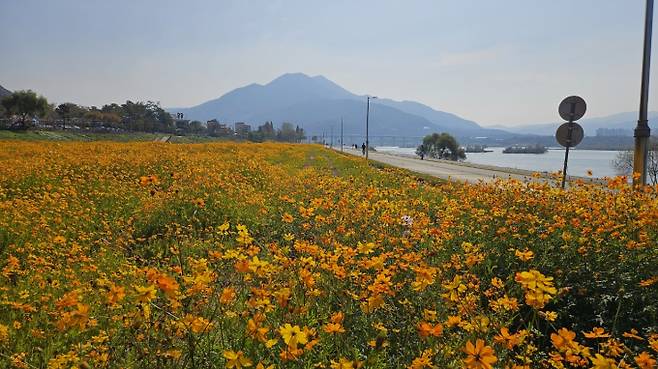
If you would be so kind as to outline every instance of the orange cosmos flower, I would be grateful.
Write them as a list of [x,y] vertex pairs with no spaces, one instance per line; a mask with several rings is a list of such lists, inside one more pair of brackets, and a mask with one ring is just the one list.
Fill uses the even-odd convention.
[[594,327],[591,332],[583,332],[584,336],[587,338],[593,339],[598,338],[609,338],[611,334],[606,334],[604,329],[600,327]]
[[656,360],[652,358],[652,356],[647,352],[645,351],[640,354],[634,358],[634,359],[636,363],[640,368],[641,369],[652,369],[656,368]]
[[157,277],[156,282],[157,286],[169,297],[173,297],[178,290],[179,286],[175,279],[164,274],[161,274]]
[[419,335],[422,337],[426,337],[431,336],[438,337],[442,334],[443,330],[443,326],[440,324],[433,325],[427,322],[421,322],[418,327]]
[[565,328],[561,328],[557,333],[551,333],[551,340],[553,344],[557,349],[561,351],[575,347],[577,345],[574,341],[575,337],[576,337],[576,333]]
[[494,355],[494,351],[491,346],[486,346],[484,341],[481,339],[477,339],[475,345],[469,340],[463,350],[468,356],[464,361],[465,367],[473,369],[492,369],[492,364],[496,362],[498,358]]
[[516,251],[515,249],[515,256],[521,260],[522,261],[528,261],[532,259],[533,259],[534,255],[533,251],[526,249],[523,251],[521,251],[517,249]]
[[236,293],[235,289],[231,287],[228,287],[223,289],[221,294],[220,297],[220,303],[225,304],[225,305],[230,303],[235,299],[236,295]]
[[124,287],[112,285],[110,289],[107,294],[107,298],[108,304],[113,305],[114,305],[121,301],[126,296],[125,289]]
[[614,360],[605,357],[600,354],[597,353],[595,356],[590,359],[592,363],[592,368],[595,369],[611,369],[618,368]]
[[249,272],[249,260],[245,259],[243,260],[238,260],[235,264],[235,268],[238,272],[242,273],[246,273]]
[[292,223],[294,219],[293,216],[286,212],[286,213],[283,214],[281,218],[283,222],[288,223]]

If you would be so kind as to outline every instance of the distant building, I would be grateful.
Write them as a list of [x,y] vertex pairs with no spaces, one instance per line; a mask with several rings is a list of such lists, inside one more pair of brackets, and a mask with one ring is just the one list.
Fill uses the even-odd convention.
[[220,123],[217,119],[213,119],[206,122],[206,126],[210,135],[215,136],[229,136],[233,134],[233,130],[225,123]]
[[601,137],[619,137],[632,136],[634,132],[630,129],[616,128],[598,128],[596,131],[596,136]]
[[248,135],[249,132],[251,132],[251,127],[250,125],[243,122],[236,122],[234,126],[235,133],[238,135],[244,136]]
[[175,117],[174,122],[174,124],[177,131],[179,130],[184,131],[188,129],[189,129],[190,121],[191,120],[185,119],[176,119]]

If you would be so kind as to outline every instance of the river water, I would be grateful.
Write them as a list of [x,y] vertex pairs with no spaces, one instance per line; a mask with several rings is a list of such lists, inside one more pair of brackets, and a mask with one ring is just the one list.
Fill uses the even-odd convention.
[[[562,170],[564,159],[564,149],[558,148],[550,148],[545,154],[503,154],[503,147],[490,147],[493,152],[483,153],[467,153],[466,162],[487,165],[520,169],[543,172],[553,172]],[[612,177],[618,175],[612,165],[618,151],[584,150],[570,149],[567,173],[576,176],[587,176],[587,171],[591,170],[594,177]],[[377,151],[411,155],[415,155],[415,148],[406,148],[378,146]]]

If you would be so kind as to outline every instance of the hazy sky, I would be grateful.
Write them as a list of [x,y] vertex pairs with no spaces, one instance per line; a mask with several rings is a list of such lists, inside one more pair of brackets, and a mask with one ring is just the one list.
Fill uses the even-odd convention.
[[[173,0],[0,0],[0,84],[10,89],[33,89],[55,102],[73,101],[87,106],[131,100],[156,100],[166,107],[194,105],[219,96],[235,88],[255,82],[264,84],[286,72],[301,72],[311,75],[321,74],[353,92],[392,98],[415,100],[484,124],[514,124],[557,121],[557,103],[568,94],[579,94],[588,101],[588,118],[638,109],[645,0],[429,0],[425,1],[255,0]],[[654,35],[650,109],[658,110],[658,35]]]

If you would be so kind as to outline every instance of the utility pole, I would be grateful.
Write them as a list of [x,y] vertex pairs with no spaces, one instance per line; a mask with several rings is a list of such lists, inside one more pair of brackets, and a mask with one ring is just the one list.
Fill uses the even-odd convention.
[[340,138],[341,152],[343,152],[343,119],[341,116],[341,134]]
[[367,104],[366,125],[366,143],[365,141],[366,147],[365,157],[367,161],[368,160],[369,146],[369,104],[371,98],[374,99],[378,98],[375,96],[367,96]]
[[641,89],[639,115],[639,119],[634,132],[635,141],[633,171],[633,185],[646,185],[647,179],[647,166],[648,146],[650,135],[650,130],[647,116],[650,75],[650,63],[652,30],[653,8],[654,0],[646,0],[646,4],[644,42]]
[[333,137],[334,139],[333,132],[333,124],[330,128],[330,148],[333,148]]

